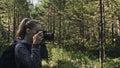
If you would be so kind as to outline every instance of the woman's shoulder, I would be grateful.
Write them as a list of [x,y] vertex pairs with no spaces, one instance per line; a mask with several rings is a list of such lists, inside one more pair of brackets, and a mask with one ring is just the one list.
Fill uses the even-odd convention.
[[28,49],[30,47],[28,43],[24,42],[23,40],[19,40],[18,42],[17,40],[17,43],[15,47],[15,49],[19,49],[23,48]]
[[15,50],[18,50],[22,48],[22,49],[27,47],[23,46],[25,45],[21,43],[17,43],[15,47]]

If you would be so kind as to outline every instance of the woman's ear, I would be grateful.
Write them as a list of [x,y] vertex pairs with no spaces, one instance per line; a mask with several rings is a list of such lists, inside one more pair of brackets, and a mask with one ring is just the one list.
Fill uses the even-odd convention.
[[26,30],[26,34],[27,32],[29,34],[31,31],[28,27]]

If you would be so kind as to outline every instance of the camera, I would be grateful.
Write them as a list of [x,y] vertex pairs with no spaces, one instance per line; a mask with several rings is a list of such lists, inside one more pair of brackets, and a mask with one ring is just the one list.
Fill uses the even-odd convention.
[[54,34],[46,31],[44,30],[38,30],[36,33],[40,32],[38,31],[43,31],[43,40],[46,41],[46,40],[49,41],[53,41],[54,39]]
[[43,40],[41,44],[41,58],[44,59],[48,59],[48,52],[47,48],[45,44],[45,41],[53,41],[54,39],[54,34],[46,31],[44,30],[37,30],[36,34],[37,33],[40,31],[43,31]]
[[45,44],[45,41],[53,41],[54,39],[54,34],[44,30],[37,30],[36,34],[37,33],[40,31],[43,31],[43,39],[41,45],[41,58],[44,59],[48,59],[48,52],[47,48]]

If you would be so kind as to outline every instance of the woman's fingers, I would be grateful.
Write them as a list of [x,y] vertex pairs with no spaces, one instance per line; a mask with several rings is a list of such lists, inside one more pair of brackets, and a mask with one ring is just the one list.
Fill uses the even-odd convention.
[[33,40],[35,44],[36,42],[38,44],[39,42],[40,44],[43,39],[43,33],[44,32],[40,31],[38,33],[33,36]]

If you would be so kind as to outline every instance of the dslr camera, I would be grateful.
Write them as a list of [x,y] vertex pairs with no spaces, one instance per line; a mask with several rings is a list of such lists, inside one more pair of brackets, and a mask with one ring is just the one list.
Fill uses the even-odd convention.
[[38,30],[37,33],[40,31],[43,31],[43,41],[53,41],[54,39],[54,34],[46,31],[44,30]]
[[41,44],[41,58],[44,59],[48,59],[48,52],[47,48],[45,44],[45,41],[53,41],[54,39],[54,34],[46,31],[44,30],[38,30],[36,33],[40,32],[38,31],[43,31],[43,40]]

